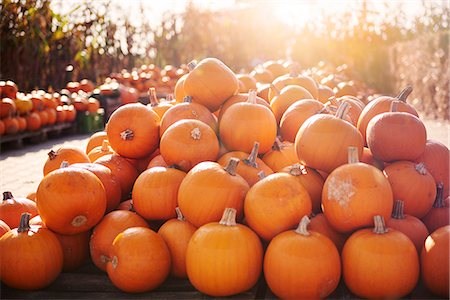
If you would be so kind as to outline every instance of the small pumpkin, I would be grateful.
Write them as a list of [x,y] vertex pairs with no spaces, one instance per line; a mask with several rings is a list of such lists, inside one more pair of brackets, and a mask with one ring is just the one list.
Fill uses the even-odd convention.
[[444,201],[443,196],[443,184],[438,182],[437,187],[436,198],[432,208],[428,212],[425,216],[422,217],[422,220],[428,229],[429,232],[433,232],[439,228],[450,224],[450,199],[447,197],[446,201]]
[[90,231],[86,231],[73,235],[64,235],[56,233],[55,234],[61,244],[62,249],[63,253],[63,271],[72,271],[77,269],[83,265],[87,260],[89,256],[89,243]]
[[183,74],[177,81],[174,90],[175,99],[177,103],[182,103],[184,99],[187,95],[184,90],[184,82],[188,74]]
[[64,146],[56,150],[52,150],[48,152],[48,157],[44,165],[43,170],[43,175],[45,176],[50,173],[50,172],[60,168],[62,162],[65,161],[69,164],[80,163],[89,163],[90,161],[89,157],[79,148],[71,146]]
[[93,149],[102,145],[103,141],[103,140],[107,140],[107,133],[104,131],[99,131],[97,132],[96,132],[90,136],[87,144],[85,153],[88,154]]
[[327,219],[323,213],[319,213],[315,215],[310,219],[309,229],[316,232],[320,233],[328,237],[335,245],[340,253],[341,253],[344,245],[349,235],[336,231],[329,223]]
[[[248,101],[249,95],[248,93],[241,93],[234,95],[229,98],[225,101],[221,107],[219,112],[218,121],[220,122],[221,119],[226,110],[232,105],[236,103],[239,103]],[[256,96],[256,103],[265,106],[270,109],[271,109],[269,104],[262,98],[258,96]]]
[[279,138],[277,137],[271,151],[268,152],[263,155],[262,159],[266,165],[270,168],[275,172],[279,172],[284,168],[299,162],[296,150],[293,143],[285,141],[281,142]]
[[150,102],[147,106],[159,116],[159,117],[161,121],[166,111],[174,105],[169,102],[169,101],[160,102],[157,97],[156,90],[155,88],[151,87],[148,92]]
[[149,163],[147,167],[147,169],[149,169],[153,167],[167,167],[169,166],[165,161],[162,155],[160,154],[158,155],[156,155]]
[[26,121],[27,125],[27,131],[36,131],[40,129],[42,124],[41,125],[41,120],[39,114],[36,112],[31,112],[31,113],[25,116]]
[[4,191],[3,194],[3,200],[0,204],[0,220],[4,221],[11,229],[17,228],[19,226],[21,215],[26,212],[32,217],[36,216],[38,213],[36,203],[26,198],[15,198],[10,191]]
[[115,153],[114,151],[109,144],[108,140],[105,139],[100,146],[94,148],[87,154],[90,161],[93,162],[97,160],[99,158],[106,155]]
[[254,89],[256,90],[257,88],[257,82],[254,78],[247,74],[237,74],[236,76],[239,81],[243,84],[243,90],[240,90],[241,93],[247,93],[249,90]]
[[3,119],[2,120],[5,127],[5,134],[9,134],[11,135],[15,134],[19,132],[19,123],[16,117],[8,117]]
[[269,91],[269,100],[273,101],[273,99],[278,93],[280,91],[285,87],[289,85],[299,86],[307,90],[312,97],[312,99],[318,99],[318,89],[317,84],[314,79],[306,75],[300,75],[295,72],[291,72],[291,73],[280,76],[273,80],[272,85]]
[[[277,94],[271,99],[270,103],[273,113],[278,125],[284,113],[290,106],[298,101],[305,99],[315,99],[308,90],[300,86],[294,85],[288,85],[284,87],[279,91],[277,90]],[[274,89],[276,89],[274,86],[270,86]]]
[[16,105],[14,101],[12,99],[8,98],[2,98],[0,102],[0,118],[3,118],[14,115],[16,111]]

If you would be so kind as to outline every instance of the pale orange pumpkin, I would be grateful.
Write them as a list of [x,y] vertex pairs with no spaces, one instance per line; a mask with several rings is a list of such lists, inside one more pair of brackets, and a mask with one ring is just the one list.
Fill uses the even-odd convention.
[[330,87],[324,85],[320,85],[319,83],[318,90],[318,100],[323,103],[326,103],[330,97],[335,97],[335,93],[334,92]]
[[183,74],[177,81],[174,90],[175,99],[177,103],[182,103],[184,99],[187,95],[184,90],[184,82],[188,74]]
[[267,84],[272,82],[275,78],[273,74],[268,70],[260,66],[258,66],[253,70],[251,71],[249,75],[257,81],[257,83],[262,84]]
[[317,84],[314,79],[306,75],[300,75],[295,72],[291,72],[290,74],[286,74],[282,76],[280,76],[273,80],[272,85],[269,91],[269,100],[272,101],[274,97],[278,94],[278,91],[280,91],[285,87],[289,85],[299,86],[307,90],[313,99],[318,99],[318,89]]
[[288,70],[280,61],[276,61],[271,60],[264,62],[262,66],[267,70],[273,74],[274,78],[277,78],[287,73],[289,71]]

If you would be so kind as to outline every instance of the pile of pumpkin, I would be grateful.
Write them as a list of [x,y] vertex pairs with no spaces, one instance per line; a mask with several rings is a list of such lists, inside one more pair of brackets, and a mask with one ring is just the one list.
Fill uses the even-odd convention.
[[44,176],[35,194],[35,201],[14,198],[7,192],[0,208],[0,217],[11,229],[0,238],[0,279],[9,286],[22,289],[38,289],[49,285],[62,270],[71,270],[83,264],[88,254],[95,265],[107,273],[113,284],[123,291],[135,293],[152,290],[162,284],[168,276],[187,277],[196,289],[211,296],[235,295],[253,287],[262,273],[271,291],[280,298],[326,298],[335,290],[342,276],[350,291],[361,298],[397,298],[409,294],[421,279],[430,292],[448,298],[449,284],[449,150],[445,145],[427,138],[425,128],[416,111],[405,101],[412,88],[407,87],[397,97],[381,96],[367,102],[353,95],[336,95],[348,85],[326,89],[330,96],[325,99],[313,78],[304,74],[288,73],[276,78],[268,87],[255,83],[253,75],[239,78],[220,60],[207,58],[198,63],[189,63],[189,73],[176,83],[174,100],[159,103],[154,89],[150,90],[151,104],[125,104],[111,115],[105,131],[92,134],[85,151],[68,146],[51,152],[44,168]]

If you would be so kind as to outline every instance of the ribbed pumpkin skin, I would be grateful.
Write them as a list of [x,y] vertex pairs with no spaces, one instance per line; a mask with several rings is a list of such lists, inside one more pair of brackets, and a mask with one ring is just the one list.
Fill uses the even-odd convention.
[[341,271],[340,257],[336,247],[330,239],[323,235],[313,231],[309,231],[310,235],[306,236],[297,233],[293,230],[289,230],[281,233],[272,239],[266,251],[264,259],[264,274],[268,285],[274,294],[283,299],[314,299],[325,298],[335,290],[339,282]]
[[300,128],[295,139],[295,146],[297,151],[297,155],[301,163],[309,167],[329,173],[339,166],[347,163],[348,157],[347,151],[349,146],[358,147],[358,157],[361,157],[364,143],[361,134],[349,123],[331,115],[314,115],[306,120]]
[[[160,120],[157,114],[142,104],[138,103],[139,104],[129,104],[122,106],[113,112],[108,122],[106,129],[108,140],[114,151],[122,156],[130,158],[138,158],[143,157],[151,153],[158,147],[159,139],[159,132]],[[123,135],[127,132],[131,132],[131,134]]]
[[0,269],[1,279],[7,286],[18,289],[29,290],[36,290],[41,289],[51,284],[58,276],[61,273],[63,265],[63,253],[60,243],[57,238],[50,230],[36,226],[31,226],[31,229],[25,232],[18,233],[17,229],[13,229],[3,235],[0,239],[0,251],[1,255],[0,264]]
[[83,169],[67,167],[53,171],[43,178],[38,187],[36,195],[36,202],[39,214],[48,228],[60,234],[76,234],[88,230],[96,225],[104,215],[107,203],[105,190],[101,182],[96,175],[89,171]]
[[327,178],[324,184],[322,195],[322,206],[324,214],[332,227],[340,232],[350,232],[356,229],[373,224],[373,215],[382,215],[386,220],[391,216],[393,204],[393,197],[391,188],[388,180],[386,179],[381,171],[374,167],[363,163],[355,163],[341,166],[332,172]]
[[189,280],[196,289],[208,295],[216,297],[234,295],[246,291],[256,284],[262,269],[263,251],[261,243],[258,237],[254,232],[244,225],[238,224],[234,226],[228,226],[213,222],[200,227],[194,234],[189,242],[186,254],[186,268]]
[[155,167],[145,171],[139,176],[134,185],[132,193],[132,196],[134,207],[137,213],[146,219],[153,220],[167,220],[176,216],[175,209],[178,203],[178,190],[180,185],[187,173],[173,168]]
[[248,183],[239,175],[230,175],[220,164],[213,162],[202,162],[190,170],[181,183],[178,193],[178,204],[186,219],[195,226],[199,227],[210,222],[219,221],[225,208],[230,207],[237,209],[238,220],[242,218],[243,210],[243,203],[249,187]]
[[436,230],[426,239],[425,244],[420,257],[421,261],[422,280],[427,288],[440,297],[447,298],[449,297],[449,259],[450,229],[450,225],[447,225]]
[[228,98],[237,93],[239,87],[238,80],[232,70],[219,60],[215,58],[205,58],[191,71],[188,74],[184,81],[183,85],[185,94],[193,97],[193,101],[201,104],[207,107],[212,112],[216,111],[223,103]]
[[381,234],[374,233],[372,229],[361,229],[350,236],[344,246],[342,253],[342,258],[343,274],[346,285],[355,295],[365,298],[400,298],[405,296],[411,292],[415,287],[419,277],[419,261],[416,249],[410,239],[401,232],[391,229],[387,233]]
[[109,278],[115,286],[123,291],[131,293],[139,293],[153,290],[162,284],[169,274],[171,262],[169,250],[163,239],[156,233],[149,228],[141,227],[133,227],[125,230],[117,235],[113,242],[108,255],[110,260],[107,264],[107,272]]

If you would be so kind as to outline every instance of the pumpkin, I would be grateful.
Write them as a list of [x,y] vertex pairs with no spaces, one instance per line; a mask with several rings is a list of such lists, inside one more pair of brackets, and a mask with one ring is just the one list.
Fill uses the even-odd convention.
[[380,170],[370,165],[359,163],[356,148],[350,146],[349,151],[349,163],[336,168],[327,178],[324,184],[322,195],[322,207],[324,214],[332,227],[340,232],[350,232],[356,229],[373,224],[373,215],[380,215],[388,219],[392,213],[393,201],[392,189],[387,179]]
[[[278,125],[284,113],[290,106],[298,101],[305,99],[313,99],[313,96],[304,88],[300,86],[294,85],[288,85],[284,87],[278,92],[276,94],[271,100],[270,103],[273,113]],[[271,88],[276,89],[272,85]]]
[[178,204],[186,219],[195,226],[199,227],[207,223],[219,221],[225,208],[229,207],[237,209],[238,220],[242,219],[244,202],[245,196],[249,188],[248,183],[240,175],[236,174],[236,167],[239,163],[239,159],[235,158],[229,161],[231,162],[225,168],[215,162],[201,162],[189,171],[181,183],[178,192]]
[[80,168],[64,167],[50,173],[43,178],[39,184],[36,194],[36,203],[39,214],[48,228],[58,233],[71,235],[87,231],[98,223],[104,215],[107,203],[105,190],[101,182],[96,175],[89,171]]
[[316,232],[320,233],[326,236],[333,242],[340,253],[341,253],[344,245],[349,235],[338,232],[334,229],[329,223],[327,219],[323,213],[319,213],[315,215],[310,219],[309,229]]
[[1,95],[7,98],[15,99],[18,92],[18,88],[15,82],[9,80],[7,81],[0,81]]
[[96,132],[90,136],[86,146],[86,150],[85,153],[87,154],[95,148],[95,147],[102,146],[103,140],[107,140],[107,133],[104,131],[100,131]]
[[0,238],[7,232],[11,230],[11,229],[4,221],[0,219]]
[[257,96],[263,99],[269,104],[270,104],[269,96],[270,84],[259,84],[258,88],[257,89]]
[[44,165],[43,170],[43,175],[45,176],[51,172],[55,170],[60,168],[62,162],[65,161],[69,164],[80,163],[89,163],[90,161],[89,157],[79,148],[71,146],[64,146],[54,151],[53,149],[48,153],[48,157]]
[[264,62],[262,66],[267,70],[272,73],[273,77],[276,78],[277,78],[283,75],[288,72],[288,69],[281,63],[277,61],[270,60],[265,62]]
[[162,136],[171,125],[178,121],[186,119],[191,119],[198,120],[203,122],[212,128],[215,133],[219,132],[216,118],[213,115],[206,107],[198,103],[192,102],[192,97],[188,96],[184,98],[184,102],[176,105],[168,109],[164,115],[161,121],[160,136]]
[[355,100],[355,99],[349,96],[339,98],[335,99],[334,98],[330,98],[330,103],[335,103],[339,105],[340,104],[344,103],[344,102],[349,104],[349,108],[348,112],[347,112],[350,123],[356,127],[357,125],[358,120],[364,106],[359,100]]
[[14,114],[16,111],[16,105],[14,101],[12,99],[8,98],[2,98],[0,104],[0,118],[3,118],[14,115]]
[[269,100],[272,101],[275,96],[285,87],[289,85],[302,87],[307,90],[312,97],[307,97],[309,98],[318,99],[318,89],[317,84],[314,79],[306,75],[300,75],[294,72],[280,76],[273,80],[272,84],[269,91]]
[[334,90],[336,94],[336,97],[349,96],[347,95],[353,96],[357,96],[358,91],[357,90],[353,81],[350,81],[346,82],[339,82]]
[[55,235],[48,229],[37,226],[29,226],[30,214],[24,213],[21,218],[18,228],[10,230],[0,238],[0,251],[2,258],[0,261],[0,272],[2,282],[8,286],[16,289],[31,290],[36,290],[41,289],[51,284],[58,276],[61,273],[63,265],[63,253],[60,243]]
[[444,298],[449,298],[449,265],[450,225],[446,225],[446,226],[439,228],[428,236],[423,247],[420,258],[422,277],[422,279],[426,287],[433,293]]
[[404,234],[396,230],[386,228],[383,217],[376,214],[374,218],[375,225],[374,229],[361,229],[352,234],[345,243],[342,253],[343,276],[346,285],[350,291],[359,297],[368,298],[400,298],[409,294],[415,287],[419,277],[419,261],[417,252],[412,241]]
[[357,127],[363,137],[364,141],[367,141],[366,134],[368,125],[372,118],[382,113],[390,111],[391,105],[393,101],[400,101],[397,108],[399,112],[404,112],[412,114],[418,117],[418,114],[414,107],[407,103],[406,100],[409,95],[412,91],[412,86],[408,86],[402,90],[398,96],[394,97],[385,96],[381,96],[371,101],[366,105],[361,113],[357,123]]
[[337,287],[340,279],[341,271],[341,265],[339,253],[332,241],[326,236],[307,228],[309,221],[308,217],[304,216],[301,220],[296,230],[291,230],[280,233],[272,239],[267,248],[264,259],[264,275],[267,283],[272,292],[277,296],[284,299],[314,299],[325,298],[331,294]]
[[258,154],[266,153],[270,150],[275,140],[277,132],[277,123],[271,110],[264,106],[256,104],[256,92],[253,90],[249,92],[248,101],[234,104],[229,107],[222,116],[219,126],[220,139],[227,149],[232,150],[236,150],[250,153],[254,145],[255,141],[259,142],[259,149]]
[[142,158],[136,159],[132,159],[128,158],[127,161],[129,162],[135,167],[139,174],[146,170],[148,168],[147,167],[152,159],[160,154],[160,151],[158,147],[156,150],[147,156]]
[[297,163],[286,167],[279,171],[282,172],[287,173],[294,177],[308,192],[310,196],[312,205],[312,213],[319,213],[321,210],[321,202],[323,185],[325,180],[323,178],[317,171],[313,169]]
[[103,139],[102,145],[94,148],[88,153],[88,157],[91,162],[93,162],[97,160],[99,158],[106,155],[115,153],[114,151],[109,144],[108,140],[106,138],[104,141]]
[[184,99],[187,95],[184,90],[184,82],[188,74],[183,74],[177,81],[174,90],[175,99],[177,103],[182,103]]
[[416,164],[409,161],[397,161],[387,166],[383,171],[391,186],[393,193],[394,199],[399,199],[404,201],[405,213],[419,218],[423,217],[432,208],[436,195],[436,184],[433,178],[422,163]]
[[27,126],[26,119],[24,117],[18,116],[16,118],[18,122],[19,132],[21,132],[25,131]]
[[[239,87],[238,80],[232,70],[219,60],[215,58],[205,58],[197,64],[194,62],[189,63],[188,66],[190,71],[184,81],[183,87],[186,94],[192,96],[194,102],[200,103],[206,107],[212,112],[216,111],[226,99],[237,93]],[[205,88],[206,85],[209,88]]]
[[316,114],[307,119],[300,128],[295,139],[295,146],[297,151],[297,155],[301,163],[312,168],[324,171],[328,173],[347,162],[348,147],[357,147],[358,157],[362,156],[363,147],[364,143],[361,135],[355,127],[343,120],[348,106],[348,103],[343,103],[339,108],[335,116],[326,114]]
[[363,149],[363,153],[361,157],[360,161],[367,164],[372,165],[376,167],[381,170],[385,169],[384,168],[384,163],[381,161],[373,157],[372,153],[368,147],[364,147]]
[[41,126],[46,126],[48,123],[48,118],[49,120],[48,114],[46,110],[42,110],[37,112],[40,118],[41,122]]
[[415,246],[419,255],[420,255],[425,240],[428,236],[429,232],[427,228],[421,220],[415,217],[410,215],[404,214],[404,201],[400,200],[395,200],[394,207],[391,218],[386,220],[386,226],[393,229],[397,230],[403,233],[411,239]]
[[109,252],[115,237],[126,229],[133,227],[148,227],[148,225],[144,219],[134,212],[127,210],[115,210],[105,215],[104,217],[95,227],[90,238],[89,246],[91,259],[95,265],[101,270],[106,271],[106,264],[107,266]]
[[71,122],[75,121],[77,113],[77,112],[74,106],[72,105],[65,105],[64,104],[63,109],[66,113],[66,117],[65,121],[67,122]]
[[427,226],[429,232],[433,232],[437,229],[446,225],[450,225],[450,213],[449,198],[445,199],[448,201],[444,201],[443,196],[443,184],[438,182],[437,187],[436,198],[432,208],[428,212],[422,219],[423,223]]
[[2,120],[4,124],[5,128],[5,134],[15,134],[19,132],[19,123],[16,117],[7,117]]
[[426,143],[424,153],[414,161],[418,163],[422,162],[425,166],[429,173],[432,175],[436,182],[442,182],[444,190],[443,191],[443,198],[449,197],[449,189],[450,181],[449,177],[450,171],[450,153],[448,148],[443,144],[435,140],[429,139]]
[[99,164],[89,163],[76,163],[70,166],[72,167],[81,168],[89,171],[96,175],[101,182],[105,190],[107,203],[106,208],[106,212],[109,212],[113,210],[119,205],[121,198],[121,190],[120,185],[116,177],[112,174],[111,170],[107,167]]
[[259,142],[255,142],[251,153],[250,154],[240,151],[233,151],[225,153],[223,156],[219,158],[217,162],[224,167],[228,165],[233,158],[239,159],[241,163],[239,163],[236,169],[236,173],[246,180],[249,186],[253,186],[257,182],[260,180],[258,173],[262,171],[266,175],[272,174],[273,170],[262,161],[257,155],[259,146]]
[[177,218],[171,219],[164,223],[159,229],[157,233],[163,238],[170,251],[172,264],[170,274],[175,277],[182,278],[187,278],[186,267],[186,253],[189,241],[197,228],[185,220],[180,209],[176,207]]
[[25,114],[31,111],[33,107],[33,104],[31,100],[31,97],[27,95],[22,95],[15,100],[16,109],[19,114]]
[[257,81],[257,83],[261,84],[265,84],[270,83],[275,79],[274,75],[268,70],[262,67],[258,66],[253,70],[251,71],[249,75]]
[[318,100],[323,103],[326,103],[330,97],[335,97],[335,95],[334,90],[329,87],[324,85],[320,85],[319,83],[318,90]]
[[88,112],[95,113],[97,112],[100,107],[100,102],[96,99],[92,97],[88,99],[87,102],[86,108]]
[[140,103],[123,105],[113,112],[109,119],[106,129],[108,140],[111,146],[115,152],[122,156],[130,158],[138,158],[143,157],[151,153],[158,147],[159,137],[159,125],[160,121],[157,114]]
[[122,198],[127,197],[131,191],[134,183],[138,176],[139,175],[135,167],[123,157],[117,154],[109,154],[101,157],[94,162],[94,163],[102,165],[108,167],[113,175],[118,181],[121,188],[122,194]]
[[27,126],[26,130],[29,131],[36,131],[40,129],[41,127],[41,120],[39,114],[36,112],[31,112],[31,113],[25,116]]
[[275,236],[281,232],[293,228],[301,217],[311,213],[312,209],[311,199],[307,191],[294,177],[284,173],[275,173],[263,178],[249,189],[244,202],[244,214],[248,225],[264,240],[269,241]]
[[151,220],[167,220],[176,216],[175,209],[177,207],[178,191],[180,185],[186,174],[185,172],[173,168],[155,167],[147,170],[140,174],[133,187],[132,196],[134,207],[137,213],[146,219]]
[[[115,238],[109,252],[109,260],[107,264],[107,269],[108,277],[116,287],[123,291],[131,293],[136,293],[149,291],[155,289],[163,283],[169,274],[171,262],[170,254],[167,246],[161,236],[148,228],[142,227],[133,227],[125,230]],[[135,272],[138,266],[140,272]]]
[[[218,222],[213,222],[198,228],[191,238],[188,245],[186,253],[186,269],[189,280],[194,287],[201,292],[214,297],[235,295],[243,292],[255,285],[261,273],[263,257],[263,249],[260,241],[258,237],[252,230],[245,226],[236,223],[236,210],[232,208],[228,208],[224,210],[222,219]],[[245,270],[245,272],[240,272],[237,270]]]
[[169,166],[165,161],[162,155],[160,154],[156,156],[148,163],[147,169],[149,169],[153,167],[167,167]]
[[8,191],[3,192],[3,200],[0,204],[0,220],[4,221],[11,229],[17,228],[19,226],[21,215],[26,212],[32,217],[36,216],[38,213],[36,203],[31,200],[24,198],[17,198],[13,197],[12,193]]
[[243,87],[243,89],[239,91],[242,93],[247,93],[249,90],[254,89],[256,90],[257,88],[257,82],[254,78],[247,74],[240,74],[236,75],[237,79],[242,83]]
[[161,121],[166,111],[174,105],[167,101],[161,102],[159,101],[156,94],[156,89],[152,87],[148,91],[150,103],[147,106],[159,116],[159,117]]
[[67,118],[67,111],[63,109],[63,107],[62,106],[58,106],[56,109],[57,118],[56,121],[58,123],[63,123],[68,121]]
[[3,120],[0,120],[0,136],[3,136],[5,133],[5,126]]
[[320,113],[325,112],[324,105],[320,102],[316,100],[310,99],[304,99],[304,100],[296,102],[289,106],[283,114],[280,120],[279,126],[280,128],[280,135],[284,141],[295,142],[295,138],[301,126],[308,118],[312,116]]
[[87,93],[93,92],[95,86],[93,82],[87,79],[82,79],[79,83],[79,84],[78,88],[83,91]]
[[[239,103],[248,101],[249,95],[248,93],[240,93],[235,95],[234,95],[229,98],[224,102],[219,111],[218,121],[220,122],[221,119],[226,110],[232,105],[236,103]],[[256,99],[256,103],[265,106],[270,109],[271,109],[269,104],[264,99],[257,96]]]
[[203,161],[215,161],[217,158],[219,150],[219,142],[217,136],[211,128],[203,122],[196,120],[187,119],[178,121],[171,125],[165,132],[161,138],[160,145],[160,152],[167,164],[171,165],[175,164],[180,167],[183,171],[187,172],[195,165]]
[[135,212],[132,199],[127,200],[123,201],[122,201],[116,209],[117,210],[126,210],[128,211]]
[[90,231],[86,231],[78,234],[72,235],[63,235],[56,233],[55,234],[61,244],[63,253],[63,271],[72,271],[77,269],[83,265],[87,260],[89,256],[89,245]]
[[272,145],[272,150],[268,152],[263,155],[262,159],[267,166],[275,172],[278,172],[284,168],[291,165],[296,163],[299,161],[297,155],[296,150],[293,143],[289,142],[281,142],[277,137],[273,146]]

